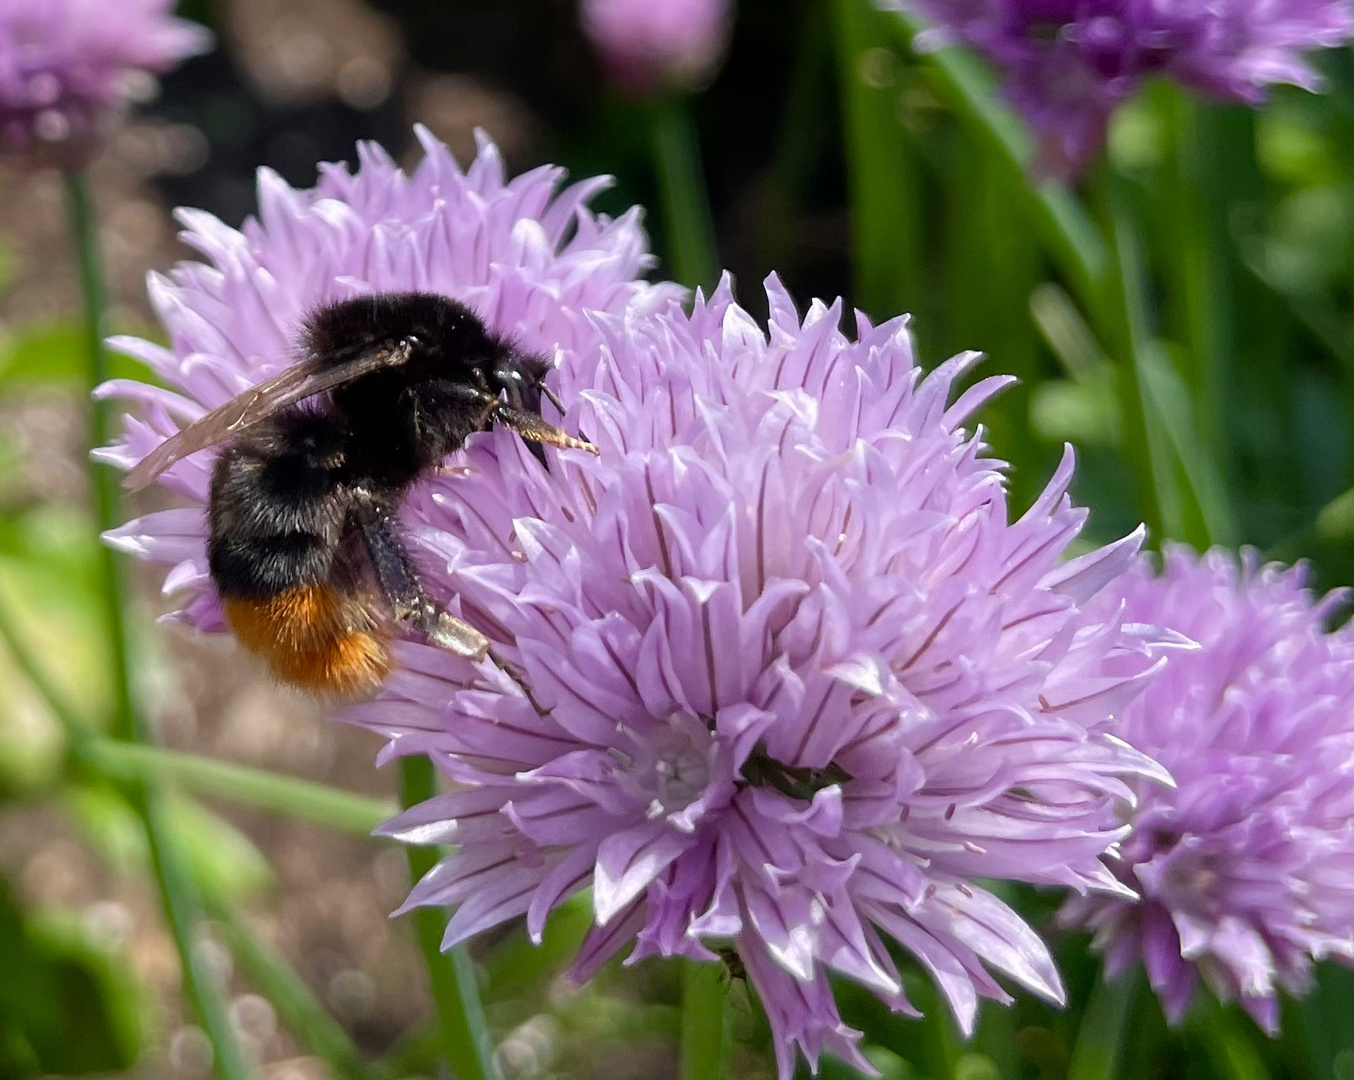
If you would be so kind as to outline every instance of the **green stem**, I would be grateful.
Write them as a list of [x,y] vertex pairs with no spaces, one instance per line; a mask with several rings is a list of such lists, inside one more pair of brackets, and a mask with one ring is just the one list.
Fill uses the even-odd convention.
[[[86,383],[91,391],[110,378],[107,350],[104,343],[106,336],[105,294],[95,212],[84,175],[79,172],[65,173],[68,212],[73,232],[83,299],[84,329],[87,360]],[[125,613],[127,609],[119,569],[112,550],[96,536],[98,574],[109,640],[114,699],[111,734],[116,738],[147,740],[138,710],[134,707]],[[100,534],[119,524],[119,500],[116,476],[107,468],[92,467],[88,469],[95,496],[96,524]],[[91,449],[108,445],[111,431],[111,405],[106,401],[91,402],[89,436]]]
[[1237,305],[1229,239],[1228,210],[1256,194],[1247,184],[1254,152],[1250,138],[1249,117],[1239,117],[1219,106],[1201,103],[1173,87],[1167,98],[1174,137],[1174,179],[1164,212],[1173,215],[1175,241],[1171,246],[1175,320],[1189,392],[1192,437],[1195,453],[1185,460],[1187,477],[1198,498],[1206,540],[1230,546],[1237,544],[1239,529],[1233,515],[1229,480],[1232,461],[1228,422],[1232,384],[1235,380]]
[[1217,243],[1225,234],[1228,203],[1218,188],[1218,134],[1212,111],[1181,90],[1170,94],[1171,118],[1175,136],[1174,181],[1170,202],[1175,206],[1176,242],[1171,247],[1177,261],[1175,288],[1181,312],[1180,320],[1201,447],[1221,461],[1224,400],[1223,370],[1227,345],[1223,338],[1230,320],[1218,317],[1230,307],[1230,297],[1226,296]]
[[729,977],[721,964],[688,962],[684,963],[683,980],[682,1024],[680,1042],[680,1080],[722,1080],[724,1073],[724,1007]]
[[784,267],[795,254],[801,239],[805,202],[824,144],[835,126],[832,117],[835,106],[829,93],[831,75],[831,41],[827,6],[810,5],[804,10],[795,39],[797,43],[777,125],[777,133],[756,236],[758,266]]
[[393,804],[317,783],[264,770],[154,746],[124,743],[95,737],[76,747],[77,756],[103,775],[127,780],[172,779],[188,790],[219,797],[273,813],[309,820],[336,830],[366,835],[397,811]]
[[1274,1074],[1254,1044],[1254,1039],[1260,1034],[1252,1024],[1239,1014],[1239,1010],[1222,1005],[1210,992],[1199,993],[1185,1024],[1186,1048],[1194,1060],[1207,1061],[1212,1067],[1209,1072],[1222,1080],[1269,1080]]
[[368,1080],[378,1074],[367,1063],[345,1030],[326,1010],[303,979],[281,954],[258,935],[240,913],[226,904],[211,912],[221,922],[226,943],[258,990],[276,1007],[282,1022],[331,1068],[335,1076],[356,1080]]
[[823,144],[829,136],[832,104],[827,94],[831,40],[826,8],[811,5],[803,12],[802,26],[796,36],[797,45],[779,120],[774,153],[770,169],[773,186],[780,191],[791,206],[800,207],[812,183],[816,164]]
[[717,283],[720,264],[696,129],[686,99],[671,96],[653,104],[650,113],[651,135],[655,168],[673,277],[684,285],[704,288],[707,292]]
[[[1029,169],[1033,158],[1032,140],[1021,121],[998,100],[991,77],[973,56],[959,47],[945,47],[920,54],[938,91],[983,146],[1007,164],[1007,176],[1030,196],[1030,211],[1036,228],[1065,277],[1088,308],[1095,305],[1111,268],[1108,249],[1096,225],[1071,190],[1061,182],[1033,177]],[[892,18],[904,44],[910,48],[923,23],[911,14],[895,13]]]
[[926,311],[928,269],[924,263],[921,179],[915,144],[898,117],[898,78],[903,66],[894,51],[879,46],[881,14],[869,0],[832,0],[831,7],[842,118],[841,123],[851,220],[851,250],[855,305],[881,318],[902,311]]
[[1218,459],[1199,439],[1195,405],[1197,396],[1180,375],[1168,349],[1152,336],[1147,317],[1147,282],[1137,223],[1130,216],[1118,180],[1106,171],[1106,204],[1116,262],[1104,299],[1100,322],[1113,344],[1112,350],[1128,380],[1121,397],[1124,421],[1125,454],[1138,475],[1142,492],[1139,507],[1158,544],[1164,538],[1183,539],[1202,551],[1215,542],[1231,543],[1237,532]]
[[90,738],[90,726],[69,703],[47,676],[28,648],[17,624],[13,619],[7,605],[0,597],[0,635],[20,672],[49,707],[71,743],[77,745]]
[[1067,1075],[1067,1080],[1112,1080],[1119,1075],[1119,1064],[1130,1028],[1141,977],[1140,971],[1136,969],[1111,982],[1098,977],[1081,1020]]
[[[413,914],[416,935],[429,975],[438,1021],[442,1054],[457,1080],[497,1080],[498,1072],[494,1062],[492,1043],[481,1006],[473,964],[464,948],[456,947],[443,954],[441,947],[445,915],[437,908],[419,908]],[[409,807],[437,795],[436,775],[432,763],[424,756],[402,758],[400,765],[402,806]],[[417,882],[436,864],[440,856],[438,848],[409,845],[406,850],[412,881]]]
[[1182,537],[1183,510],[1164,433],[1153,422],[1148,395],[1147,351],[1150,339],[1147,323],[1142,260],[1138,238],[1110,174],[1105,165],[1105,212],[1110,225],[1112,261],[1096,310],[1126,383],[1120,394],[1124,453],[1137,478],[1140,487],[1138,509],[1156,544],[1165,536]]
[[144,821],[153,872],[162,905],[182,966],[185,989],[212,1047],[215,1072],[225,1080],[253,1080],[257,1075],[255,1064],[245,1055],[229,1022],[222,987],[216,977],[202,960],[196,941],[196,927],[201,917],[198,894],[184,854],[175,839],[170,817],[172,811],[161,785],[138,783],[132,786],[132,802]]
[[[199,911],[198,896],[182,852],[174,841],[167,807],[159,783],[132,782],[127,792],[145,825],[153,873],[167,921],[181,961],[185,988],[212,1046],[216,1073],[227,1080],[251,1080],[255,1069],[241,1049],[230,1026],[220,988],[200,958],[194,940]],[[105,346],[105,294],[94,209],[84,174],[72,172],[65,174],[67,203],[83,296],[88,363],[87,381],[90,392],[109,377]],[[149,728],[135,703],[126,622],[127,611],[119,570],[111,551],[96,537],[104,618],[110,649],[114,696],[111,732],[118,738],[145,743],[151,742]],[[118,495],[115,478],[106,469],[90,468],[91,480],[95,492],[96,526],[100,535],[118,523]],[[89,436],[92,448],[108,444],[110,428],[109,407],[103,403],[92,403]]]
[[378,1076],[398,1078],[436,1075],[440,1068],[440,1048],[442,1040],[440,1032],[435,1024],[425,1023],[406,1030],[384,1056],[373,1063],[372,1067]]

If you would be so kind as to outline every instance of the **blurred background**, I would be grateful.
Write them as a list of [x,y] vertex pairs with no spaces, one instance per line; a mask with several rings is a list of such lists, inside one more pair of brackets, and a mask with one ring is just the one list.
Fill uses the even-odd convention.
[[[1311,560],[1318,589],[1350,584],[1354,357],[1351,266],[1354,69],[1348,48],[1315,55],[1327,94],[1276,87],[1264,108],[1196,104],[1171,85],[1152,84],[1114,117],[1106,159],[1078,190],[1026,182],[1001,131],[978,123],[932,58],[916,54],[905,26],[861,0],[740,0],[723,60],[680,94],[628,93],[602,69],[570,0],[189,0],[178,13],[212,28],[218,48],[186,62],[117,128],[89,172],[101,218],[115,330],[156,338],[143,277],[191,254],[176,241],[172,206],[201,206],[236,226],[255,210],[254,170],[265,165],[301,188],[313,183],[317,161],[355,161],[355,141],[369,138],[409,162],[418,121],[469,161],[479,126],[499,144],[513,173],[547,161],[617,179],[597,205],[613,214],[642,203],[662,275],[709,287],[719,266],[734,273],[743,305],[763,317],[762,278],[777,271],[800,302],[840,296],[879,320],[909,310],[927,367],[963,348],[988,352],[984,373],[1013,372],[1023,381],[983,413],[995,454],[1017,463],[1010,476],[1018,510],[1045,484],[1066,440],[1080,449],[1076,498],[1093,509],[1089,541],[1111,540],[1152,516],[1156,536],[1257,547],[1272,558]],[[177,952],[148,879],[143,826],[117,786],[72,762],[59,722],[21,657],[0,652],[0,1077],[112,1073],[197,1080],[211,1074],[211,1047],[184,1002]],[[210,916],[194,933],[202,962],[228,990],[230,1020],[270,1080],[429,1075],[436,1069],[424,975],[408,925],[386,919],[409,885],[403,852],[357,834],[201,796],[179,796],[173,816]],[[0,602],[59,696],[85,715],[105,712],[112,692],[97,606],[87,481],[78,284],[58,174],[0,170]],[[557,980],[588,919],[577,905],[555,920],[541,950],[513,928],[476,944],[488,1017],[506,1077],[675,1077],[680,973],[673,966],[612,967],[582,991]],[[315,704],[235,662],[234,644],[153,626],[160,607],[158,575],[136,569],[138,648],[164,743],[218,760],[268,767],[390,803],[396,779],[372,768],[376,738],[326,719]],[[924,1023],[874,1015],[871,998],[842,986],[843,1012],[898,1058],[902,1076],[1061,1078],[1097,970],[1077,940],[1063,950],[1073,1008],[1063,1014],[1023,998],[1013,1010],[987,1006],[978,1039],[963,1045],[924,981],[908,991],[929,1014]],[[1212,1007],[1172,1034],[1148,1006],[1120,1076],[1351,1077],[1349,972],[1325,969],[1317,993],[1284,1011],[1285,1040],[1268,1042],[1235,1010]],[[1154,348],[1148,376],[1173,453],[1172,505],[1153,510],[1122,405],[1127,379],[1115,339],[1077,272],[1114,231],[1098,195],[1110,173],[1135,222],[1129,237]],[[735,1073],[750,1080],[775,1075],[765,1025],[737,983],[731,991]],[[1067,196],[1095,232],[1079,264],[1049,221]],[[692,248],[684,230],[700,226],[703,177],[715,254]],[[1028,896],[1026,910],[1052,912],[1053,899]]]

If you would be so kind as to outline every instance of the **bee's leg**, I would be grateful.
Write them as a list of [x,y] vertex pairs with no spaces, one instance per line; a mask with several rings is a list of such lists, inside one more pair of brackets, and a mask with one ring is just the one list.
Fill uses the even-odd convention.
[[538,389],[540,394],[542,395],[552,403],[561,416],[565,415],[564,405],[557,395],[542,383]]
[[358,525],[380,588],[398,622],[413,627],[431,643],[457,655],[476,661],[484,659],[490,652],[490,641],[473,627],[448,613],[426,596],[399,535],[393,512],[365,492],[359,491],[354,498],[352,512]]
[[415,570],[400,538],[393,511],[360,488],[354,493],[351,511],[359,527],[380,587],[398,622],[413,626],[432,644],[473,661],[488,659],[516,684],[539,715],[546,714],[521,674],[493,649],[490,640],[469,624],[453,616],[424,593]]

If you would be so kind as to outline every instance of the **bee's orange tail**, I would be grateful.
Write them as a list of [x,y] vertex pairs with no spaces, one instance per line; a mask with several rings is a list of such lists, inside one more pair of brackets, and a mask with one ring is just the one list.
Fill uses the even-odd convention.
[[227,619],[241,644],[265,657],[278,677],[304,689],[350,696],[372,690],[382,682],[390,670],[389,652],[377,631],[377,621],[358,598],[347,596],[331,586],[301,586],[264,598],[225,598],[223,606]]

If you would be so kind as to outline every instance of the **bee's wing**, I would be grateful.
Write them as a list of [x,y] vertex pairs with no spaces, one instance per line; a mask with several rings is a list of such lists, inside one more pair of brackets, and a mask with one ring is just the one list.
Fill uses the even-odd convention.
[[149,453],[124,477],[123,486],[130,491],[140,491],[178,460],[236,434],[290,406],[322,392],[338,387],[371,372],[406,363],[412,350],[408,342],[402,342],[394,346],[369,351],[339,365],[331,365],[315,357],[298,362],[271,379],[252,387],[172,436]]

